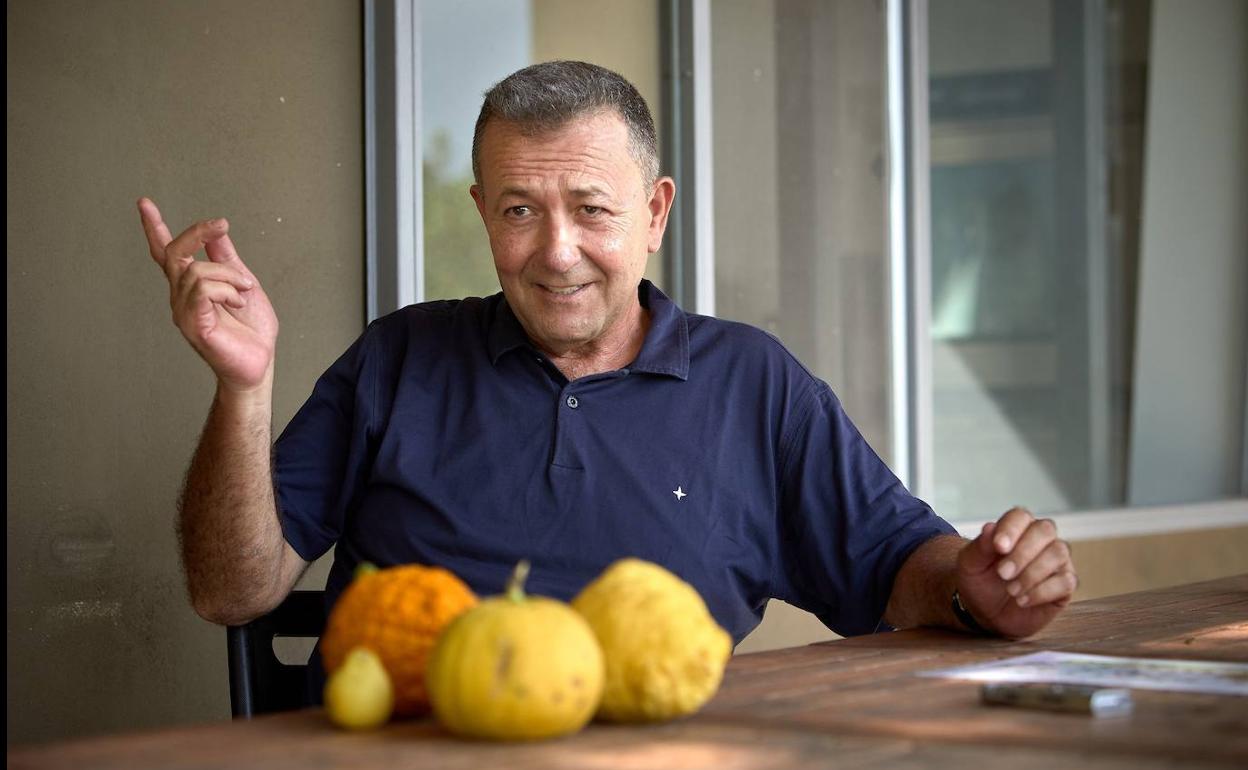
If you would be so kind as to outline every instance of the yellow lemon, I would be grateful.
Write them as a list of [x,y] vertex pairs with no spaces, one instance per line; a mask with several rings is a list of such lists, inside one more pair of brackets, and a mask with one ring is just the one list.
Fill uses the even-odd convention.
[[716,693],[732,649],[732,638],[713,619],[697,590],[657,564],[631,558],[617,561],[584,589],[571,604],[586,619],[602,645],[606,667],[606,683],[598,716],[613,721],[650,721],[667,719],[695,712]]
[[379,656],[368,647],[356,646],[350,651],[342,664],[331,675],[327,681],[324,693],[325,706],[331,721],[341,727],[349,729],[370,729],[382,725],[389,719],[394,707],[394,691],[391,681]]

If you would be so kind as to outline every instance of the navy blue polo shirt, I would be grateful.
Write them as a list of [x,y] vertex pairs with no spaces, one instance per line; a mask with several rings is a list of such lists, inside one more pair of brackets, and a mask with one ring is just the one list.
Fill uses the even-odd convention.
[[275,471],[281,522],[287,541],[311,562],[338,544],[326,590],[332,603],[361,560],[384,566],[415,562],[446,567],[482,595],[500,594],[516,561],[530,559],[529,592],[569,600],[614,560],[630,555],[662,564],[698,589],[717,621],[739,642],[761,620],[768,598],[776,597],[813,613],[842,636],[877,630],[899,566],[921,542],[954,529],[906,490],[863,439],[828,386],[805,369],[775,338],[754,327],[684,312],[648,281],[638,291],[652,322],[639,355],[628,367],[568,381],[531,343],[502,295],[412,305],[375,321],[327,372],[276,443]]

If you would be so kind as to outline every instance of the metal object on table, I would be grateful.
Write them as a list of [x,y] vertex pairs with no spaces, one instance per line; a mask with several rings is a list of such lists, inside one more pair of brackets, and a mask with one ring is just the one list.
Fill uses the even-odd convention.
[[990,682],[981,686],[981,699],[984,703],[1071,713],[1087,714],[1097,717],[1123,716],[1130,713],[1133,705],[1131,694],[1129,689],[1087,685],[1048,683]]

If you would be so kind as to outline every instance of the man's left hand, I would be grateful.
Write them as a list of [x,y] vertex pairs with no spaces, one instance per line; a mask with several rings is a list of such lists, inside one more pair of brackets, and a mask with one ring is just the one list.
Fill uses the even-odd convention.
[[1021,638],[1035,633],[1047,625],[1070,601],[1078,583],[1069,545],[1058,537],[1055,523],[1048,519],[1037,519],[1026,509],[1016,507],[1004,514],[998,521],[985,524],[979,536],[962,548],[958,555],[956,583],[963,605],[980,624],[1006,637]]

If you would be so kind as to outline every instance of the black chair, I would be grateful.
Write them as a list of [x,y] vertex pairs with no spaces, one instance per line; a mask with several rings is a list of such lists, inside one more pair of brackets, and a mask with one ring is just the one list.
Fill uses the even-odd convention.
[[325,622],[324,591],[295,590],[272,612],[244,625],[227,627],[227,636],[231,707],[234,719],[249,718],[256,715],[302,708],[309,705],[308,664],[283,664],[273,650],[273,638],[280,637],[320,638]]

